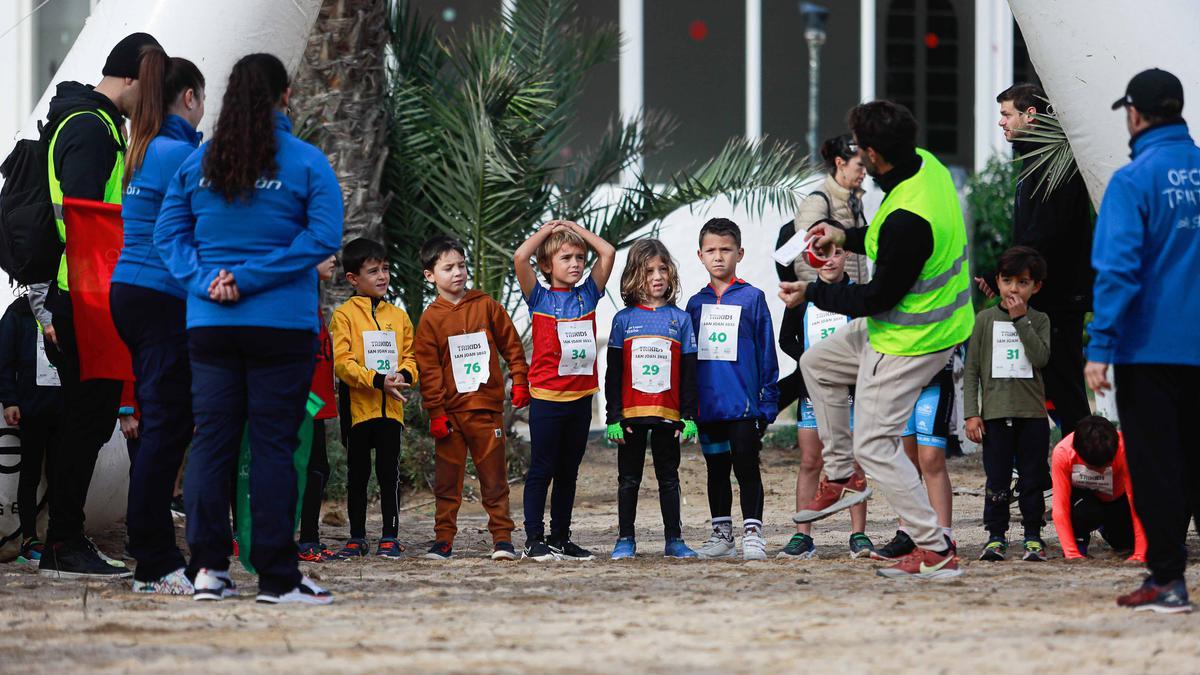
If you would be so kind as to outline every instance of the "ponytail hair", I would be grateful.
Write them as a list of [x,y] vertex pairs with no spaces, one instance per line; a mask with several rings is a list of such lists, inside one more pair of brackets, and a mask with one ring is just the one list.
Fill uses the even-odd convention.
[[256,53],[241,58],[232,69],[213,136],[203,162],[204,175],[213,189],[221,193],[227,202],[249,198],[259,177],[274,178],[278,168],[275,156],[278,148],[274,132],[273,112],[289,85],[288,74],[282,62],[272,54]]
[[159,46],[149,45],[142,49],[138,75],[139,95],[130,118],[131,122],[130,138],[125,158],[123,183],[127,186],[136,172],[143,164],[148,145],[158,135],[169,109],[180,95],[189,89],[199,90],[205,87],[203,75],[191,61],[177,57],[169,58]]

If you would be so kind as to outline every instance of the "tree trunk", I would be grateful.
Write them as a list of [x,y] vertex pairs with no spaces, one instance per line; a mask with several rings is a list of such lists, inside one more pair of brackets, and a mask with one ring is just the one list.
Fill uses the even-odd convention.
[[[325,0],[308,42],[304,59],[294,80],[291,105],[298,136],[320,148],[327,154],[341,186],[346,210],[343,243],[362,236],[383,242],[382,219],[388,197],[380,194],[380,179],[387,151],[386,81],[384,50],[387,39],[385,0]],[[322,299],[322,308],[327,319],[331,310],[353,293],[339,267],[333,283],[327,284]]]

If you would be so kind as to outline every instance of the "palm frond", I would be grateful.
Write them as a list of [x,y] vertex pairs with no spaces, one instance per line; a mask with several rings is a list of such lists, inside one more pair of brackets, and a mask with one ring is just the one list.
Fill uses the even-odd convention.
[[1050,114],[1035,113],[1031,124],[1021,131],[1021,140],[1037,146],[1035,149],[1015,156],[1013,161],[1021,161],[1025,164],[1017,180],[1021,181],[1031,179],[1036,182],[1034,194],[1040,193],[1043,200],[1079,172],[1069,140],[1057,116]]

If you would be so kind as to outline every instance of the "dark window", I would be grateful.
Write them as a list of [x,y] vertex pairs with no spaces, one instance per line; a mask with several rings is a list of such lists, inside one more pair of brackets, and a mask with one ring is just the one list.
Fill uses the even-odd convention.
[[[583,84],[582,92],[578,99],[569,134],[570,142],[564,150],[564,159],[569,161],[580,152],[595,148],[609,124],[615,120],[619,111],[619,63],[615,57],[613,61],[596,66],[589,73]],[[616,28],[619,24],[619,0],[583,0],[576,5],[576,12],[584,26],[606,24]],[[623,36],[623,41],[628,41],[632,36]]]
[[1013,63],[1014,83],[1025,82],[1041,85],[1041,81],[1031,61],[1025,41],[1019,27],[1014,20],[1013,27]]
[[439,36],[444,39],[452,35],[465,36],[473,25],[499,20],[502,5],[500,0],[412,0],[412,4],[423,17],[433,20]]
[[973,7],[963,0],[892,0],[879,3],[883,43],[877,58],[881,97],[901,103],[910,109],[920,124],[918,143],[932,152],[945,162],[970,166],[973,153],[973,81]]
[[75,41],[91,11],[89,0],[62,0],[46,11],[37,11],[33,17],[34,69],[32,81],[32,99],[37,100],[49,85]]
[[650,178],[658,178],[716,154],[731,137],[745,135],[745,3],[727,0],[651,0],[644,3],[644,104],[647,109],[666,111],[679,123],[670,146],[646,158],[645,167]]

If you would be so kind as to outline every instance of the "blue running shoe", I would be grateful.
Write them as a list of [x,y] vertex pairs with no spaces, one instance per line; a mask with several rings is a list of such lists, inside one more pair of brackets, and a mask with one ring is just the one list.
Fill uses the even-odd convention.
[[631,559],[635,557],[636,553],[636,543],[634,537],[622,537],[617,540],[611,555],[611,560]]
[[686,545],[683,539],[673,539],[666,542],[664,556],[670,558],[675,558],[686,559],[699,557],[697,553]]

